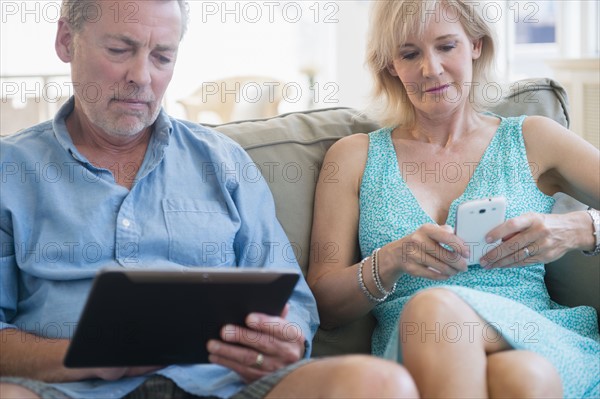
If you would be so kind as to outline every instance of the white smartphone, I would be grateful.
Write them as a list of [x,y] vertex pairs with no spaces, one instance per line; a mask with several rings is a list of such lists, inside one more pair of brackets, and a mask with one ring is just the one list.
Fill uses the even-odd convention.
[[486,253],[500,244],[501,240],[491,243],[487,243],[485,239],[486,234],[505,221],[506,209],[506,197],[495,197],[477,200],[467,201],[459,205],[456,212],[455,227],[455,234],[462,239],[463,239],[470,250],[470,256],[467,262],[468,265],[478,264],[481,257]]

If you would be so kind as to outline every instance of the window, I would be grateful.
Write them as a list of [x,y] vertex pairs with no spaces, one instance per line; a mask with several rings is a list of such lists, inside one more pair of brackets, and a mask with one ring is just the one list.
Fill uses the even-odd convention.
[[555,1],[533,2],[530,1],[524,4],[520,4],[523,2],[514,2],[508,8],[516,10],[515,19],[515,39],[516,44],[529,44],[552,43],[556,43],[556,17],[557,9]]

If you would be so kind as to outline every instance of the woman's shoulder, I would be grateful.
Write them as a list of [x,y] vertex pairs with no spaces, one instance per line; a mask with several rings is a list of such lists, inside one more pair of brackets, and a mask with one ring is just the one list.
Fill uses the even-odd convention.
[[579,139],[579,136],[561,124],[548,117],[536,115],[532,115],[524,118],[522,125],[522,132],[525,142],[533,142],[543,145],[549,142],[554,146],[559,143],[563,142],[565,143],[570,141]]
[[373,140],[380,140],[388,136],[391,129],[387,128],[383,128],[369,133],[356,133],[343,137],[331,146],[330,151],[335,152],[363,152],[367,151],[370,144]]
[[524,116],[523,127],[524,131],[534,129],[551,127],[552,128],[565,128],[557,122],[550,118],[545,116],[537,115],[528,115]]
[[548,140],[552,141],[564,139],[568,140],[571,136],[578,136],[559,123],[548,117],[537,115],[524,115],[507,117],[493,114],[486,114],[487,117],[499,118],[500,122],[500,128],[523,137],[526,144],[531,141],[536,141],[531,144],[546,144],[543,142]]
[[358,181],[367,163],[369,144],[369,135],[364,133],[355,133],[344,137],[335,142],[329,149],[326,154],[323,165],[334,165],[340,176],[346,176],[341,180],[348,181]]
[[527,116],[523,122],[522,129],[523,138],[530,162],[534,162],[544,170],[544,165],[548,168],[554,167],[561,162],[575,162],[579,154],[584,154],[588,152],[592,146],[581,137],[564,126],[548,117],[540,116]]
[[355,133],[340,139],[333,144],[328,151],[328,157],[332,156],[345,158],[346,157],[353,158],[353,157],[362,153],[368,151],[369,141],[369,134],[363,133]]

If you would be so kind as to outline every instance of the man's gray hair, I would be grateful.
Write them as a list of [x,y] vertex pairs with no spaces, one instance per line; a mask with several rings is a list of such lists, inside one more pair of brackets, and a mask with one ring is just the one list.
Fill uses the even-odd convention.
[[[63,0],[61,8],[61,17],[67,20],[75,32],[80,32],[86,22],[97,20],[99,9],[97,6],[97,2],[103,0]],[[176,0],[180,6],[182,21],[181,37],[183,37],[187,29],[189,18],[189,6],[187,0]],[[127,7],[124,13],[123,11],[123,18],[127,18]],[[176,1],[174,0],[162,0],[165,1]]]

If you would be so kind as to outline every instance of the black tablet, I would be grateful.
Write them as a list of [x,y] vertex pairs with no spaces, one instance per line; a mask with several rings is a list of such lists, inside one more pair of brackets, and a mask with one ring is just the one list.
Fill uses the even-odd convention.
[[225,323],[244,325],[245,317],[253,311],[277,316],[281,313],[300,275],[290,270],[227,268],[178,268],[173,270],[161,269],[103,269],[96,277],[64,360],[65,367],[114,367],[207,363],[206,340],[219,337],[219,331]]

